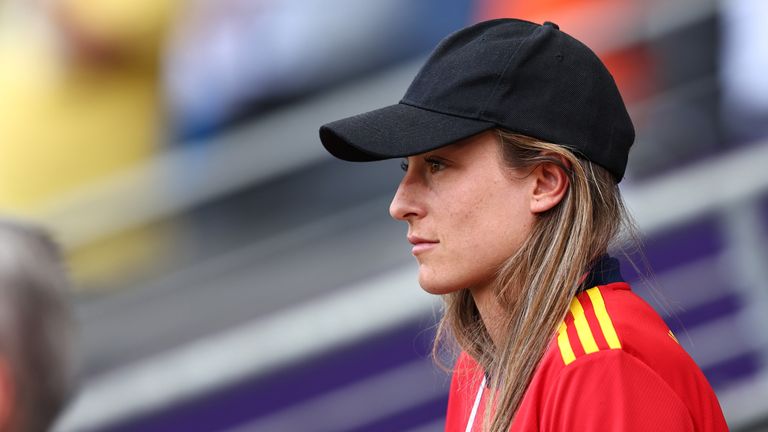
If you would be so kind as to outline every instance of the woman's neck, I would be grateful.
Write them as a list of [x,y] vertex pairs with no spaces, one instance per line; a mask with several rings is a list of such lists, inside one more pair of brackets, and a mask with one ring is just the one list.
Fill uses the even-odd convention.
[[494,344],[498,347],[503,342],[504,320],[504,311],[496,298],[490,285],[486,285],[481,287],[471,288],[470,291],[485,326]]

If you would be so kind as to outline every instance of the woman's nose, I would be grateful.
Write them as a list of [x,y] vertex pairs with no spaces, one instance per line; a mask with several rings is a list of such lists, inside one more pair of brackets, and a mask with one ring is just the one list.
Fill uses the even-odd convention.
[[391,203],[389,209],[391,217],[397,220],[406,221],[415,218],[423,217],[424,213],[423,206],[419,203],[417,187],[409,178],[407,174],[400,183]]

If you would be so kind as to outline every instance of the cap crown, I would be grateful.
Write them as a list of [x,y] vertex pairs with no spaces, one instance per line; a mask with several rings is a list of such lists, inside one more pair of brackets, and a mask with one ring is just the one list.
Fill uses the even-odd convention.
[[454,33],[443,40],[433,52],[412,83],[400,103],[451,115],[492,122],[505,129],[564,146],[609,170],[619,180],[623,177],[629,151],[635,136],[633,126],[613,77],[595,54],[586,46],[551,23],[541,25],[514,19],[500,19],[480,23]]

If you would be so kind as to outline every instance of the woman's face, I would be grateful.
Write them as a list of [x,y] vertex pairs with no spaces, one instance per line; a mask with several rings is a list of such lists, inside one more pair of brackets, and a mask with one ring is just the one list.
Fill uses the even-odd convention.
[[410,157],[402,163],[406,171],[390,207],[391,217],[408,222],[408,240],[414,245],[412,252],[419,264],[419,283],[428,293],[443,294],[464,288],[477,289],[485,287],[492,281],[499,266],[517,250],[531,230],[535,215],[531,206],[536,181],[503,165],[497,136],[492,132],[487,132],[436,150]]

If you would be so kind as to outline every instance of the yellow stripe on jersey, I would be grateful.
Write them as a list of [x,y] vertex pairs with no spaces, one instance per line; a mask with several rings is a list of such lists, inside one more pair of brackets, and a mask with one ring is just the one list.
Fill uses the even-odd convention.
[[679,342],[678,340],[672,332],[670,329],[668,332],[668,334],[675,342],[679,344]]
[[562,322],[558,330],[558,335],[557,340],[561,355],[566,366],[575,360],[575,355],[572,349],[567,332],[567,328],[564,322]]
[[594,311],[606,341],[611,349],[620,349],[621,345],[614,327],[606,309],[604,301],[600,291],[598,287],[594,287],[587,290],[587,293],[592,303]]
[[584,310],[578,299],[575,296],[570,306],[570,312],[572,313],[578,336],[586,354],[597,352],[598,348],[587,321]]

